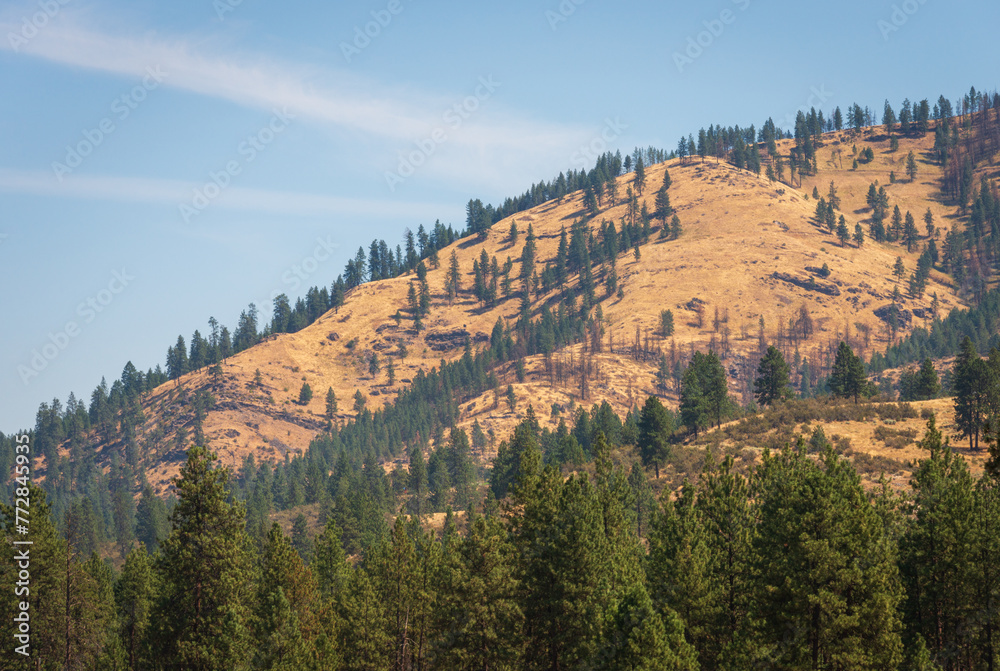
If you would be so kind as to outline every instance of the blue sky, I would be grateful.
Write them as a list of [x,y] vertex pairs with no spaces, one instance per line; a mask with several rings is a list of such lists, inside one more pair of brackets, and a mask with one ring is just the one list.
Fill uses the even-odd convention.
[[[469,197],[495,203],[567,168],[582,168],[588,146],[603,136],[624,152],[639,144],[674,148],[678,137],[712,123],[758,125],[771,115],[779,124],[810,102],[827,111],[856,102],[881,110],[883,100],[957,98],[970,88],[995,88],[993,38],[1000,14],[995,2],[922,0],[821,3],[751,0],[716,0],[700,3],[584,0],[451,4],[426,0],[374,0],[346,3],[187,0],[126,2],[74,0],[13,1],[0,7],[0,310],[0,429],[8,432],[31,425],[39,402],[74,393],[87,399],[102,375],[117,377],[128,359],[144,370],[161,362],[177,334],[205,333],[210,315],[232,328],[241,310],[253,300],[266,315],[275,292],[297,297],[311,284],[330,284],[356,248],[379,236],[395,246],[406,228],[440,221],[461,227]],[[304,282],[294,276],[295,267],[311,269]]]

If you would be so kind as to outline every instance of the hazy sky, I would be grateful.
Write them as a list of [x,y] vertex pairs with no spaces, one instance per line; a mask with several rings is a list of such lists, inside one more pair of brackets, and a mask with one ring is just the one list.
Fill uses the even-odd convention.
[[38,403],[73,392],[86,399],[101,377],[117,378],[128,359],[143,370],[161,363],[178,334],[205,333],[210,315],[233,328],[240,311],[253,301],[269,316],[271,296],[284,291],[294,300],[311,284],[329,285],[358,246],[382,236],[394,247],[406,228],[440,221],[462,227],[469,197],[495,203],[565,169],[592,167],[591,147],[630,150],[636,145],[674,148],[679,137],[711,123],[759,125],[770,116],[780,125],[810,103],[826,111],[856,102],[881,111],[883,100],[958,98],[970,88],[995,89],[997,4],[986,0],[851,0],[834,3],[750,0],[671,2],[572,0],[447,3],[427,0],[372,0],[351,3],[244,0],[98,1],[76,0],[19,0],[0,3],[0,244],[0,429],[8,432],[33,425]]

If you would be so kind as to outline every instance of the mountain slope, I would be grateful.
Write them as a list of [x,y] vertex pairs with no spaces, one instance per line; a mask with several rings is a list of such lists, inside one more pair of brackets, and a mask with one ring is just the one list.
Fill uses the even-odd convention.
[[[836,184],[849,230],[871,214],[864,203],[869,183],[877,179],[888,190],[891,204],[910,211],[919,222],[929,206],[939,226],[960,220],[956,210],[942,202],[936,191],[941,169],[925,160],[933,138],[901,139],[898,152],[888,153],[888,142],[831,133],[823,137],[818,174],[794,188],[712,160],[674,160],[647,168],[647,185],[639,202],[654,210],[655,193],[668,169],[673,183],[668,193],[685,230],[678,240],[659,240],[657,221],[649,244],[641,246],[639,259],[630,251],[618,257],[617,270],[624,297],[607,296],[602,283],[608,266],[595,270],[604,329],[600,352],[588,351],[592,366],[586,404],[608,400],[620,414],[653,391],[659,350],[678,359],[694,350],[712,347],[724,353],[733,392],[744,395],[755,364],[762,317],[765,343],[780,343],[792,359],[796,350],[816,366],[828,365],[838,340],[847,338],[866,355],[885,346],[889,336],[887,325],[874,311],[889,305],[896,282],[890,272],[898,255],[912,271],[918,255],[897,244],[842,245],[814,219],[813,186],[825,195],[832,180]],[[519,281],[509,296],[490,309],[479,304],[471,293],[473,260],[484,250],[502,265],[509,255],[516,278],[529,224],[537,238],[537,269],[556,256],[561,230],[585,215],[582,193],[577,192],[496,223],[483,240],[470,236],[439,252],[440,266],[427,272],[432,301],[424,332],[413,331],[406,295],[415,275],[363,284],[350,292],[344,305],[297,333],[273,336],[224,362],[221,379],[214,380],[204,368],[155,389],[145,400],[144,442],[152,463],[148,478],[161,492],[178,469],[192,430],[191,398],[198,389],[210,389],[217,400],[202,424],[204,433],[224,464],[235,466],[251,452],[258,459],[281,459],[289,452],[304,451],[310,439],[323,429],[326,389],[333,387],[338,400],[337,423],[353,417],[353,395],[360,390],[370,409],[392,401],[418,372],[461,356],[466,338],[474,347],[486,345],[497,318],[513,327],[520,309]],[[544,421],[551,421],[549,407],[581,401],[580,379],[570,373],[584,359],[583,343],[557,351],[547,369],[542,355],[526,358],[524,383],[517,383],[511,365],[501,371],[503,388],[511,382],[518,401],[513,412],[492,393],[463,402],[462,425],[476,421],[502,438],[530,402]],[[929,317],[932,294],[937,294],[941,313],[963,305],[947,277],[933,270],[923,299],[903,298],[901,308]],[[451,305],[444,289],[449,257],[454,250],[462,273],[462,291]],[[889,170],[901,173],[909,150],[921,157],[917,179],[889,184]],[[397,380],[389,386],[384,369],[373,379],[367,361],[374,352],[393,360]],[[605,218],[619,226],[629,208],[621,201],[587,222],[593,232]],[[873,147],[877,159],[855,171],[850,169],[852,145]],[[804,308],[813,322],[812,334],[792,340],[789,326]],[[657,337],[660,310],[672,310],[677,330],[669,341]],[[558,302],[558,291],[533,297],[533,314]],[[296,403],[304,381],[312,387],[313,399],[303,407]],[[619,176],[619,194],[624,194],[634,175]],[[521,234],[513,245],[507,236],[513,219]],[[179,427],[185,426],[187,442],[176,439]],[[831,272],[825,279],[816,273],[825,264]],[[778,150],[788,152],[791,141],[783,141]],[[259,368],[263,385],[253,384]],[[564,367],[561,382],[553,369]]]

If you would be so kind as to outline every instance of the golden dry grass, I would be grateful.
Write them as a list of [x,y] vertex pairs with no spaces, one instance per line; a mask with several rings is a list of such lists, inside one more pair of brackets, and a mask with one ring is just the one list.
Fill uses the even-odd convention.
[[[824,196],[831,180],[836,184],[849,229],[868,216],[865,199],[869,183],[876,179],[888,189],[891,204],[912,212],[923,232],[922,213],[930,206],[938,226],[949,226],[959,215],[938,197],[939,168],[925,160],[933,137],[900,141],[899,151],[888,155],[888,141],[874,142],[828,133],[819,151],[819,173],[793,188],[712,160],[672,161],[649,168],[643,200],[651,209],[666,168],[672,176],[671,199],[685,230],[678,241],[657,241],[642,247],[640,261],[629,254],[618,259],[618,272],[625,296],[602,301],[606,332],[619,353],[604,352],[596,357],[601,373],[591,386],[587,404],[607,400],[621,413],[653,391],[654,367],[619,352],[637,334],[654,334],[661,309],[671,309],[676,319],[675,345],[685,350],[707,348],[713,337],[712,319],[715,308],[728,310],[731,348],[734,356],[757,349],[757,320],[764,319],[768,341],[805,305],[817,327],[811,339],[798,347],[807,358],[863,323],[875,334],[867,353],[886,344],[885,327],[872,311],[887,304],[896,285],[889,271],[898,255],[911,270],[918,256],[897,245],[841,246],[835,237],[812,221],[816,202],[809,196],[815,185]],[[259,459],[282,459],[286,453],[303,451],[322,426],[326,389],[333,387],[339,402],[338,423],[353,417],[353,394],[360,389],[371,408],[391,401],[416,373],[462,355],[461,347],[442,352],[429,347],[426,335],[464,329],[474,338],[485,339],[498,318],[512,324],[520,301],[515,293],[491,309],[482,309],[471,295],[472,261],[484,249],[502,263],[510,255],[517,276],[521,250],[529,223],[536,234],[539,269],[556,254],[560,230],[584,214],[580,192],[513,216],[522,234],[515,245],[508,242],[509,219],[494,225],[483,242],[469,237],[440,252],[441,266],[428,272],[433,304],[423,333],[415,334],[405,310],[411,275],[363,285],[351,291],[344,306],[297,333],[274,336],[224,362],[224,383],[213,390],[218,402],[205,421],[204,431],[223,464],[236,467],[249,452]],[[550,387],[539,356],[527,360],[528,379],[513,386],[519,401],[514,413],[502,401],[495,407],[492,392],[463,404],[463,426],[477,420],[502,439],[531,403],[540,419],[554,424],[549,408],[580,401],[575,382]],[[157,388],[146,401],[146,434],[159,422],[165,434],[159,451],[165,454],[185,413],[176,400],[175,382]],[[775,271],[807,279],[806,267],[827,263],[832,272],[823,282],[838,285],[840,296],[829,296],[773,278]],[[962,304],[947,277],[934,272],[923,300],[904,298],[903,308],[930,307],[930,295],[937,292],[942,312]],[[162,492],[180,466],[180,454],[158,457],[147,477]],[[444,293],[444,275],[453,250],[463,273],[463,291],[452,306]],[[394,358],[397,383],[388,386],[384,371],[374,380],[367,372],[367,359],[374,352]],[[856,171],[850,170],[852,145],[874,147],[876,160]],[[212,383],[204,369],[179,380],[189,394]],[[905,182],[905,157],[912,149],[921,161],[915,182]],[[704,325],[699,329],[687,305],[696,296],[707,304]],[[591,226],[605,219],[618,222],[627,215],[624,203],[603,211]],[[296,404],[302,382],[309,382],[315,395],[306,407]],[[263,390],[251,385],[257,368],[263,376]],[[633,176],[619,177],[619,192],[624,193]],[[402,341],[410,352],[405,360],[397,355]],[[392,317],[400,309],[405,317],[398,327]],[[903,181],[889,185],[890,169]],[[830,156],[840,149],[844,167]],[[538,297],[535,309],[554,295]],[[512,371],[506,370],[504,384],[513,380]],[[568,357],[579,345],[556,356]]]

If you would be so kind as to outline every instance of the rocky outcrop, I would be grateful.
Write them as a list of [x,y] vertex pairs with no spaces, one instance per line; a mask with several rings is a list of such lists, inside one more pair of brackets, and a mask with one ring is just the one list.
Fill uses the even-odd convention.
[[785,273],[775,272],[771,275],[775,279],[789,283],[809,291],[813,291],[831,296],[839,296],[841,292],[837,286],[830,284],[818,282],[813,277],[803,278],[798,277]]

